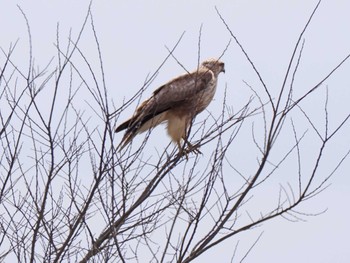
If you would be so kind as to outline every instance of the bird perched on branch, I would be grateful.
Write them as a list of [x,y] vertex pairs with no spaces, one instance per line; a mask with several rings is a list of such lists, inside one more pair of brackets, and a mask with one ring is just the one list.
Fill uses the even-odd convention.
[[[150,98],[144,101],[136,110],[132,117],[117,127],[115,133],[127,129],[118,147],[124,148],[136,135],[146,131],[164,122],[167,122],[167,130],[173,142],[177,145],[181,153],[186,143],[191,150],[195,150],[187,139],[189,130],[195,116],[204,110],[212,100],[217,86],[218,76],[221,72],[225,72],[224,63],[216,59],[209,59],[202,62],[198,68],[192,72],[177,77],[155,90]],[[181,143],[182,139],[184,143],[182,147]]]

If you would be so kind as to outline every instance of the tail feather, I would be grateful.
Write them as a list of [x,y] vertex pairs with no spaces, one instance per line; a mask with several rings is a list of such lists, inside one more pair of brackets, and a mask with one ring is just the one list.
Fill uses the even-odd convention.
[[119,125],[115,130],[116,133],[126,129],[131,126],[133,120],[132,119],[132,118],[128,120]]
[[117,148],[119,148],[119,152],[120,151],[133,140],[134,137],[138,134],[140,126],[141,126],[142,122],[140,124],[140,121],[138,119],[139,116],[135,116],[131,118],[118,126],[115,130],[116,133],[126,129],[126,131],[122,139]]
[[123,149],[126,145],[130,143],[132,139],[136,136],[137,132],[136,118],[134,117],[133,117],[119,125],[115,130],[116,133],[126,129],[126,131],[122,139],[117,148],[119,148],[119,151]]
[[121,151],[124,147],[128,145],[136,135],[137,133],[134,131],[128,131],[124,134],[123,138],[117,147],[118,151]]
[[143,113],[137,114],[128,120],[119,125],[115,130],[115,132],[119,132],[123,130],[127,130],[126,131],[120,143],[117,148],[119,148],[119,151],[123,149],[126,145],[130,143],[137,134],[145,132],[147,130],[156,126],[166,120],[166,115],[165,110],[150,114],[145,114]]

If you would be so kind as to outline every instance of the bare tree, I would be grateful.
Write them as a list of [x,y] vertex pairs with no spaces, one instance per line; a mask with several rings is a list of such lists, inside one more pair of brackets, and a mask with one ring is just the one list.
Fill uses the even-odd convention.
[[[1,125],[0,130],[1,151],[0,160],[1,181],[0,204],[0,256],[2,260],[15,258],[20,262],[184,262],[189,262],[228,239],[239,240],[239,235],[277,217],[298,221],[309,214],[298,210],[300,205],[324,190],[329,180],[348,156],[350,151],[339,158],[333,169],[326,174],[320,168],[325,160],[325,152],[350,118],[348,114],[336,127],[330,127],[328,109],[328,88],[325,96],[323,125],[319,128],[303,106],[317,89],[325,89],[324,83],[348,59],[348,55],[314,86],[309,88],[299,97],[294,96],[294,80],[297,75],[304,45],[304,35],[318,7],[318,3],[297,40],[282,84],[276,94],[264,81],[259,71],[218,10],[218,16],[260,80],[260,87],[252,87],[246,83],[251,92],[251,98],[236,109],[230,106],[225,95],[220,116],[209,114],[205,120],[194,124],[191,130],[192,141],[203,149],[203,155],[191,154],[189,160],[177,152],[171,143],[154,158],[149,158],[143,151],[148,139],[149,132],[140,147],[131,145],[116,153],[114,127],[121,113],[128,107],[135,106],[167,60],[172,57],[181,37],[155,72],[131,98],[116,108],[106,86],[101,49],[90,8],[77,37],[69,36],[69,46],[62,48],[58,27],[56,40],[57,56],[42,69],[37,67],[30,51],[28,69],[24,70],[12,59],[17,43],[2,51],[0,74]],[[92,32],[100,65],[95,69],[79,46],[81,35]],[[243,170],[232,156],[239,151],[234,145],[248,132],[252,134],[246,142],[249,157],[257,160]],[[272,194],[276,196],[275,202],[256,207],[250,204],[256,203],[270,180],[277,182]],[[312,150],[313,162],[304,164],[306,129],[319,141]],[[280,175],[285,173],[284,166],[294,175],[287,180]],[[28,28],[29,44],[32,48],[29,23],[23,13]]]

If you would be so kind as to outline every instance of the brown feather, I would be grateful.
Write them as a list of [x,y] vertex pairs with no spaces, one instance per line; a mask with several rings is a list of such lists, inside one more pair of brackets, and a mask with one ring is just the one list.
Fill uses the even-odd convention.
[[[148,129],[156,126],[164,121],[168,121],[168,131],[172,138],[174,138],[179,146],[179,140],[184,137],[189,124],[196,115],[206,108],[212,99],[215,92],[218,74],[224,70],[224,64],[216,60],[209,60],[202,63],[202,66],[197,70],[191,73],[182,75],[172,80],[155,90],[150,98],[143,102],[137,109],[132,117],[118,126],[115,131],[118,132],[127,129],[120,144],[122,149],[126,145],[139,133],[143,132]],[[179,118],[175,126],[169,123],[175,118]],[[176,126],[183,126],[184,131],[177,131]]]

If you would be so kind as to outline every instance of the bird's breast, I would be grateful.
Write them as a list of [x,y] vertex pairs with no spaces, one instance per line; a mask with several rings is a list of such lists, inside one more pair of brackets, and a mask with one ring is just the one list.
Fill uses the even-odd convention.
[[196,108],[196,114],[200,113],[201,112],[209,105],[213,98],[215,94],[216,90],[216,81],[211,81],[208,85],[208,87],[199,93],[197,94],[195,106]]

